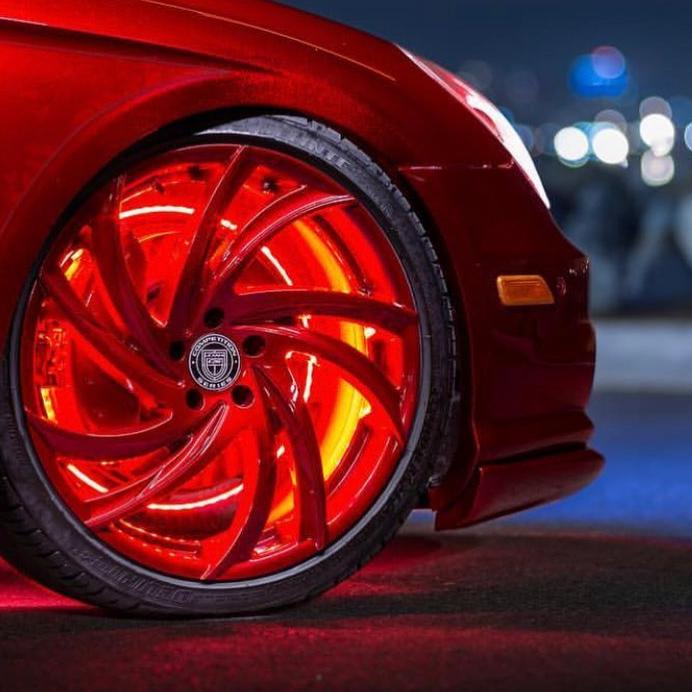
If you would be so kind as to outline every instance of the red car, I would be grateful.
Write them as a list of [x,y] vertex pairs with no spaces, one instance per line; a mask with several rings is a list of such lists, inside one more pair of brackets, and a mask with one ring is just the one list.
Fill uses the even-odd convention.
[[602,458],[588,446],[593,427],[585,412],[593,377],[594,335],[587,313],[588,261],[559,233],[531,158],[508,122],[492,104],[444,69],[383,40],[273,3],[256,0],[32,0],[1,11],[0,149],[3,159],[0,175],[0,331],[4,341],[0,390],[0,544],[6,558],[45,585],[92,604],[144,614],[231,614],[282,606],[316,595],[354,572],[389,540],[414,507],[431,507],[439,530],[463,527],[564,496],[586,485],[601,470]]

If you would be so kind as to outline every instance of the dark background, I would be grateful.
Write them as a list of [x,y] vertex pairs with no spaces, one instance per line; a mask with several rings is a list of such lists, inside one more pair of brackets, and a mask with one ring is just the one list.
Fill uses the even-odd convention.
[[352,25],[401,44],[454,70],[472,58],[486,60],[500,73],[507,74],[521,66],[535,70],[543,88],[542,99],[535,104],[538,111],[546,113],[545,106],[569,99],[566,76],[570,65],[576,56],[600,45],[613,45],[620,49],[634,67],[642,93],[669,96],[690,91],[690,49],[692,45],[692,5],[684,0],[611,0],[607,2],[592,0],[291,0],[284,3]]

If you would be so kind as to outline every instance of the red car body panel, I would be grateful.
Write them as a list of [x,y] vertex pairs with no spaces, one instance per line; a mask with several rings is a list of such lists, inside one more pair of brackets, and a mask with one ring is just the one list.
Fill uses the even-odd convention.
[[[407,195],[437,241],[461,319],[459,356],[464,374],[460,447],[448,473],[430,495],[441,528],[465,525],[565,495],[588,483],[602,467],[600,455],[586,448],[593,429],[585,411],[592,386],[595,344],[587,313],[588,262],[558,231],[550,214],[507,150],[473,112],[426,74],[398,47],[354,30],[273,3],[256,0],[118,0],[28,0],[0,10],[0,62],[9,67],[0,85],[0,249],[0,334],[6,339],[21,289],[50,232],[83,189],[116,158],[150,136],[174,125],[189,132],[247,114],[279,112],[300,114],[323,121],[356,142],[380,164]],[[498,300],[496,280],[499,274],[542,274],[555,292],[556,305],[507,309]]]

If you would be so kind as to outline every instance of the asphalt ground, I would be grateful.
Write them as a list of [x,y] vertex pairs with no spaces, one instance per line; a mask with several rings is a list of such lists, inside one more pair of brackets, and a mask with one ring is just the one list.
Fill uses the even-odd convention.
[[571,499],[474,529],[435,535],[426,513],[417,513],[385,552],[358,575],[313,603],[260,618],[173,622],[125,619],[77,604],[41,589],[0,564],[0,690],[271,690],[284,689],[391,690],[457,689],[478,690],[692,690],[692,395],[597,394],[591,410],[599,428],[595,445],[608,456],[607,470],[592,487]]

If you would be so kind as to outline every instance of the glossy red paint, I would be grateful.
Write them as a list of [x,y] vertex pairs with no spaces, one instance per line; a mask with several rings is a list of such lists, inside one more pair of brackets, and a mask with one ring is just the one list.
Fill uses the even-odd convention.
[[[6,337],[20,290],[49,233],[83,191],[112,161],[147,138],[160,137],[173,125],[177,132],[191,132],[245,114],[271,112],[298,113],[325,122],[355,141],[380,164],[408,196],[436,240],[453,291],[459,323],[459,356],[464,374],[460,448],[447,475],[431,493],[432,506],[454,520],[441,522],[446,526],[463,524],[467,519],[458,510],[478,495],[478,469],[498,464],[493,479],[505,468],[527,468],[521,502],[513,504],[510,496],[500,505],[507,511],[546,498],[542,465],[512,467],[507,460],[552,454],[556,464],[578,450],[583,466],[571,465],[567,476],[548,475],[566,492],[590,477],[601,462],[596,452],[585,451],[593,428],[584,411],[591,389],[595,346],[586,306],[588,262],[561,234],[529,180],[481,115],[424,70],[398,47],[354,30],[268,2],[207,0],[69,0],[35,0],[3,11],[0,20],[0,61],[13,67],[0,82],[0,147],[4,160],[0,175],[0,333]],[[544,275],[556,296],[556,305],[515,309],[500,305],[495,287],[498,274]]]

